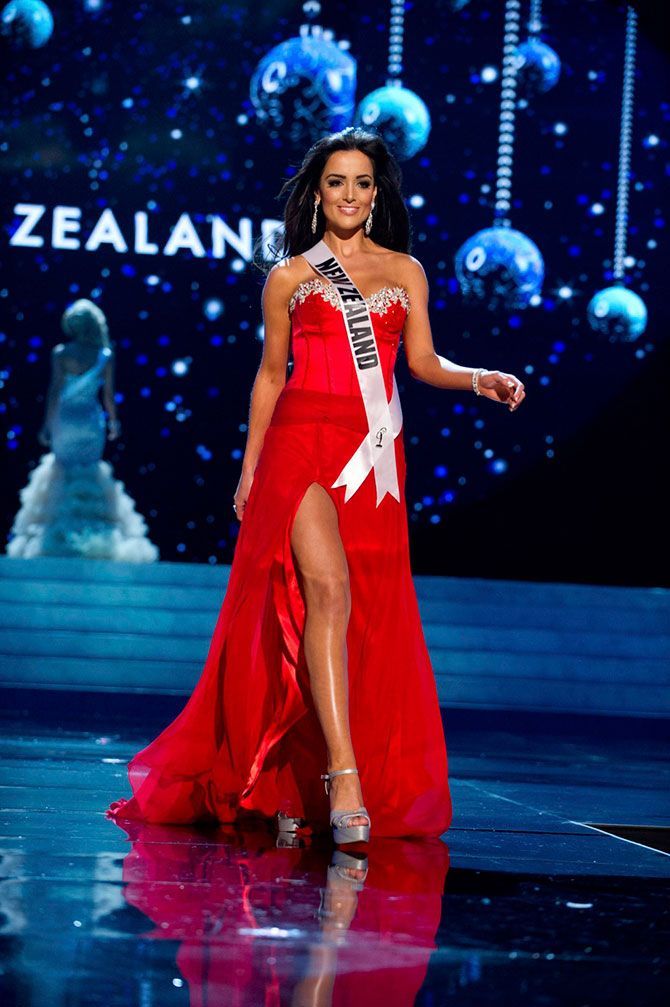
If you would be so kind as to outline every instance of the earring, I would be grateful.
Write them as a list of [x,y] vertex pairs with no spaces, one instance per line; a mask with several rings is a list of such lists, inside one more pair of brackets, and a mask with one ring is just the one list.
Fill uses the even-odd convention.
[[317,214],[319,202],[315,200],[314,206],[314,210],[311,223],[311,227],[312,233],[316,234],[317,228]]
[[369,235],[372,227],[373,217],[373,213],[375,206],[374,201],[371,205],[371,210],[369,215],[365,222],[364,229],[366,235]]

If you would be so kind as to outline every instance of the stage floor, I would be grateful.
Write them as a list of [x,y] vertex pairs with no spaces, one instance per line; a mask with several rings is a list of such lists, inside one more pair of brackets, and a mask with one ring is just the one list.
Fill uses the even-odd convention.
[[667,723],[656,721],[454,711],[445,716],[456,817],[444,841],[377,840],[368,845],[366,858],[332,865],[332,847],[307,840],[304,846],[288,847],[268,831],[138,827],[130,835],[103,816],[108,802],[128,793],[124,762],[181,708],[183,698],[129,697],[26,690],[2,695],[0,758],[1,815],[0,870],[1,1001],[8,1005],[116,1005],[214,1007],[220,1005],[362,1005],[570,1005],[659,1004],[668,1001],[669,855],[589,828],[584,823],[648,826],[637,838],[667,850],[669,766],[666,747]]

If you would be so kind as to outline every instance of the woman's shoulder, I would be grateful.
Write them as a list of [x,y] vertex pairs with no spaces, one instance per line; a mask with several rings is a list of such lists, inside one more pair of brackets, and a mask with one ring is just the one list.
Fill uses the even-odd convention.
[[314,276],[312,268],[301,255],[288,257],[275,264],[268,273],[265,286],[266,292],[280,297],[287,302],[300,284]]
[[409,271],[424,270],[419,260],[411,254],[394,250],[390,250],[391,260],[400,267]]
[[408,253],[393,250],[389,250],[390,254],[389,260],[390,272],[396,277],[399,284],[409,288],[417,284],[421,284],[426,282],[426,276],[425,271],[420,261],[414,256]]

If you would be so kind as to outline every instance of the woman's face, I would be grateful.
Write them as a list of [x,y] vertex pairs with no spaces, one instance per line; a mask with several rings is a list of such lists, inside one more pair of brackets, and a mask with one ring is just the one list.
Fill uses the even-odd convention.
[[350,231],[361,227],[367,219],[377,192],[373,177],[374,167],[372,160],[361,151],[357,150],[335,151],[328,159],[321,176],[318,193],[326,221],[326,226],[336,230]]

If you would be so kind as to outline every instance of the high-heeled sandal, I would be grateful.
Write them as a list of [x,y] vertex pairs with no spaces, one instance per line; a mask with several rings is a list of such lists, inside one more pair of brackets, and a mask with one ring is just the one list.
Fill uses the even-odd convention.
[[[365,807],[359,807],[358,809],[345,811],[336,809],[330,812],[330,824],[333,830],[333,841],[339,844],[357,842],[369,842],[371,823],[370,816]],[[325,781],[325,790],[327,796],[330,791],[330,782],[332,778],[341,775],[357,774],[359,769],[353,768],[332,771],[321,775],[321,779]],[[368,825],[348,825],[342,824],[354,817],[364,817],[368,819]]]
[[[320,890],[320,905],[316,912],[317,919],[329,925],[330,937],[336,944],[346,943],[348,931],[356,911],[357,899],[353,906],[354,912],[350,918],[339,919],[337,909],[337,891],[343,881],[345,890],[357,893],[364,889],[368,870],[368,860],[366,855],[352,854],[336,849],[327,870],[327,887]],[[358,878],[351,875],[352,870],[362,871],[363,876]],[[335,905],[332,904],[335,897]]]

